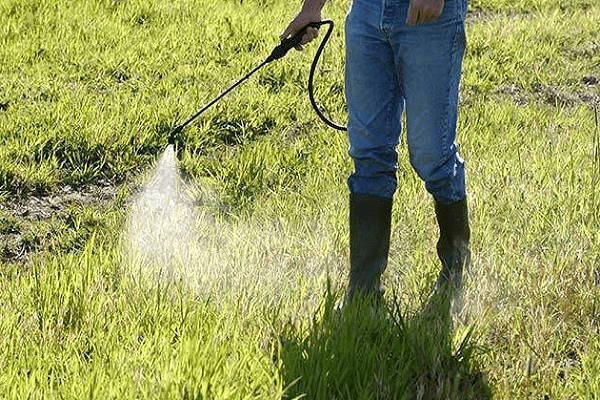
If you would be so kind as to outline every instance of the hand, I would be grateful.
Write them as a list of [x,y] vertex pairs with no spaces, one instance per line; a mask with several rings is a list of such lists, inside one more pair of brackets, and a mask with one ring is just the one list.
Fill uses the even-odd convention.
[[[299,31],[311,22],[319,22],[321,19],[321,10],[322,4],[317,5],[317,7],[310,7],[310,0],[305,2],[304,6],[298,15],[292,20],[284,31],[280,35],[281,40],[294,36]],[[318,36],[319,30],[318,28],[308,27],[305,34],[303,35],[301,43],[295,48],[301,52],[303,45],[307,44]]]
[[443,10],[444,4],[444,0],[411,0],[408,11],[406,23],[409,27],[413,27],[418,23],[424,23],[432,21],[439,18]]

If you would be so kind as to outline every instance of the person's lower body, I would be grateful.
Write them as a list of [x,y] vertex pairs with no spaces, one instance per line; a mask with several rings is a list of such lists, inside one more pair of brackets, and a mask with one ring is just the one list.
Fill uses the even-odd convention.
[[406,112],[408,150],[411,164],[435,200],[437,217],[440,227],[438,250],[443,269],[435,285],[438,291],[447,286],[450,281],[459,282],[457,275],[464,265],[455,261],[458,254],[467,261],[469,235],[454,221],[461,220],[468,228],[464,168],[464,164],[458,153],[455,142],[459,80],[465,44],[464,23],[466,0],[447,0],[440,19],[410,28],[405,23],[409,0],[354,0],[346,20],[346,98],[349,112],[348,131],[350,144],[349,153],[353,160],[354,170],[348,179],[350,198],[350,273],[347,299],[350,300],[357,291],[381,297],[383,290],[380,278],[387,265],[391,227],[392,199],[397,187],[397,148],[401,132],[401,114]]

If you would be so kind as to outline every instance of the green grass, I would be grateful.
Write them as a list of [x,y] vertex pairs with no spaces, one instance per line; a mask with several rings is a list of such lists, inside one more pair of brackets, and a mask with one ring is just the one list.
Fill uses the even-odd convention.
[[[194,260],[182,263],[182,280],[148,280],[140,271],[147,267],[124,249],[131,201],[166,145],[169,130],[219,94],[267,56],[298,5],[264,1],[54,1],[3,0],[0,4],[0,301],[0,398],[321,399],[600,399],[600,126],[600,42],[597,34],[600,6],[592,0],[472,0],[467,25],[468,47],[464,62],[458,139],[466,164],[472,228],[473,265],[466,283],[464,319],[455,324],[424,311],[438,268],[435,251],[437,230],[431,200],[410,167],[404,145],[400,149],[399,188],[395,198],[390,263],[383,280],[389,288],[384,308],[374,313],[363,303],[339,315],[332,310],[342,295],[347,272],[348,250],[346,176],[351,170],[346,137],[323,126],[311,110],[305,85],[315,45],[266,67],[182,131],[177,144],[179,167],[186,174],[198,216]],[[343,122],[343,21],[347,3],[331,2],[322,13],[338,25],[317,74],[317,96],[334,119]],[[105,192],[66,197],[105,186],[113,187],[109,201],[94,201]]]

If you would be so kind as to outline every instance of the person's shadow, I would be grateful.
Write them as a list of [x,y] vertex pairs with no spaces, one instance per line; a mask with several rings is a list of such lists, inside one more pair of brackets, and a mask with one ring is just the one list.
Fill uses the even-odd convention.
[[377,305],[363,299],[356,300],[341,310],[335,310],[334,297],[330,292],[308,327],[300,327],[289,324],[280,337],[283,374],[286,390],[284,398],[291,399],[307,398],[311,400],[354,399],[358,400],[379,399],[491,399],[491,391],[478,365],[478,357],[483,350],[473,342],[471,329],[462,333],[463,339],[454,345],[449,296],[435,297],[424,306],[421,312],[409,317],[403,316],[396,297]]

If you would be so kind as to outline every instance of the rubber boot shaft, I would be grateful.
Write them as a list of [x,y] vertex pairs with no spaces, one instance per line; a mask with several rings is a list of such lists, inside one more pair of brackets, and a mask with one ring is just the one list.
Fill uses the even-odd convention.
[[350,274],[347,298],[349,302],[357,291],[380,298],[383,294],[384,289],[380,282],[381,273],[387,268],[391,229],[392,199],[366,195],[360,195],[350,194]]
[[451,288],[452,304],[453,302],[452,311],[455,315],[462,310],[462,284],[463,270],[469,267],[470,263],[470,252],[469,248],[470,232],[467,203],[466,199],[450,204],[444,204],[436,203],[435,207],[436,215],[440,231],[440,237],[437,244],[437,251],[442,267],[434,288],[434,293],[439,293]]
[[468,210],[466,198],[462,200],[454,203],[446,204],[441,204],[436,202],[435,209],[440,232],[440,237],[437,244],[437,251],[444,270],[458,270],[462,271],[462,264],[461,260],[456,258],[457,254],[456,248],[464,245],[468,246],[470,239],[470,229],[468,219]]

